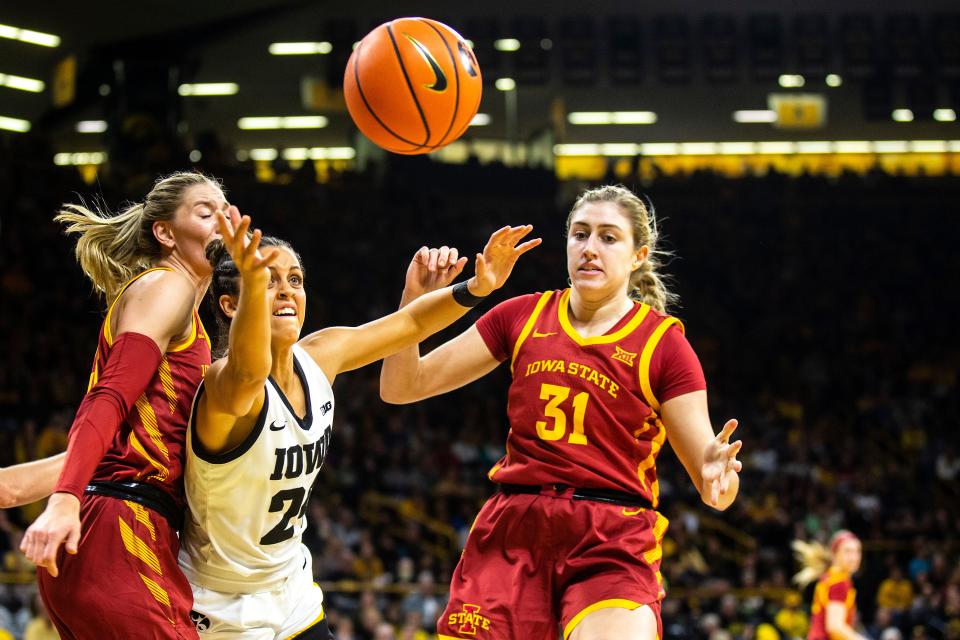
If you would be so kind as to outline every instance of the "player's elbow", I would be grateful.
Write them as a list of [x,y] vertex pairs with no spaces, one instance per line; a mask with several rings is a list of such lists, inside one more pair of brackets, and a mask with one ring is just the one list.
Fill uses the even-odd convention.
[[416,400],[412,395],[399,388],[395,385],[386,385],[381,379],[380,390],[380,397],[382,401],[388,404],[399,405],[412,403]]

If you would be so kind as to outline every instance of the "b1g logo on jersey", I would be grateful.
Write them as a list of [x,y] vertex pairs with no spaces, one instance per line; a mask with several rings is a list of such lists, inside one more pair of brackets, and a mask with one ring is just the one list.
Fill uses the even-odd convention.
[[452,613],[448,616],[448,623],[451,627],[459,625],[457,632],[462,634],[471,635],[476,635],[478,630],[489,631],[491,622],[490,619],[480,614],[481,606],[469,604],[464,604],[462,607],[463,611]]

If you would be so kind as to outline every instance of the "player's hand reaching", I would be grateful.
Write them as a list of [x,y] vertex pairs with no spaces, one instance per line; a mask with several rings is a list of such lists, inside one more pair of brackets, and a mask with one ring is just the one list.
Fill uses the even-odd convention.
[[475,266],[476,274],[468,283],[468,289],[471,294],[482,297],[488,295],[505,283],[520,256],[542,243],[540,237],[519,244],[516,244],[533,230],[532,225],[523,225],[517,227],[505,226],[492,234],[482,253],[477,253]]
[[80,502],[76,497],[67,493],[54,493],[50,498],[46,508],[27,530],[21,542],[20,549],[37,567],[45,567],[52,577],[57,577],[59,573],[56,560],[60,545],[64,544],[67,552],[73,554],[77,553],[81,530],[79,515]]
[[411,300],[430,292],[447,286],[461,273],[468,260],[466,257],[460,257],[457,248],[444,246],[437,248],[430,248],[423,246],[417,251],[407,269],[404,290],[405,299]]
[[719,508],[730,488],[730,484],[733,478],[742,468],[742,463],[736,457],[742,446],[741,440],[730,443],[730,437],[737,427],[738,422],[735,418],[727,421],[720,433],[710,441],[704,451],[703,464],[701,471],[702,480],[701,495],[710,506]]
[[230,206],[225,214],[217,211],[217,220],[224,245],[236,265],[241,277],[242,282],[253,284],[266,284],[270,278],[269,266],[273,263],[279,254],[279,249],[275,247],[267,248],[262,252],[259,251],[259,244],[262,238],[262,232],[258,229],[254,230],[252,234],[248,235],[251,222],[251,218],[245,215],[241,216],[236,206]]

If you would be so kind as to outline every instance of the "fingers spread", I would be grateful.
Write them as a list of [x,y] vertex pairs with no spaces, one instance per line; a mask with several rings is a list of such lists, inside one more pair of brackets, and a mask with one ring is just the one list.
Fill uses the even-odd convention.
[[738,425],[738,421],[735,419],[731,419],[726,422],[720,434],[723,441],[727,441],[732,434],[736,429]]

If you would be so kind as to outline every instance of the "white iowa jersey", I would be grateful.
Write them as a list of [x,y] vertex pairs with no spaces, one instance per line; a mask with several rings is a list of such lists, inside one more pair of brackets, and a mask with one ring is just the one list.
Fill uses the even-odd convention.
[[236,593],[250,593],[271,588],[305,566],[305,557],[301,538],[306,525],[305,512],[312,486],[328,450],[332,427],[334,400],[332,389],[322,370],[302,348],[294,345],[294,366],[304,388],[306,399],[306,415],[302,421],[296,416],[285,397],[271,378],[266,384],[265,400],[258,421],[247,439],[236,449],[220,455],[206,454],[196,437],[194,427],[197,405],[205,387],[198,388],[187,436],[185,489],[188,506],[179,559],[180,564],[191,583],[214,590]]

